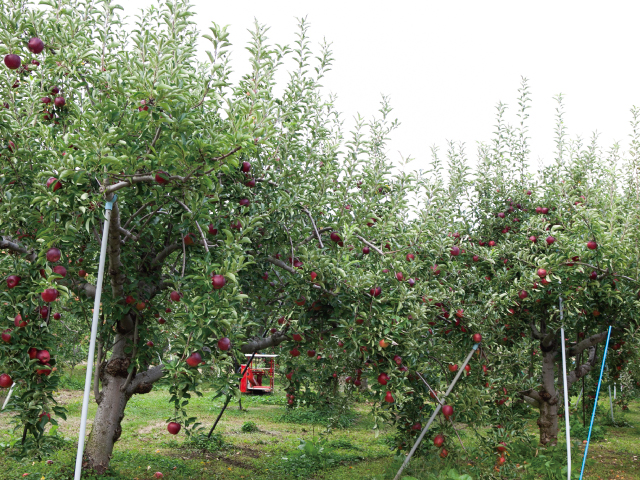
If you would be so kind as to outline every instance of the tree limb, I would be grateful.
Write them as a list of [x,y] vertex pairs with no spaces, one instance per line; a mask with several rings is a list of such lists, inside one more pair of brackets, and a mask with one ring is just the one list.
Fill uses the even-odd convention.
[[0,239],[0,249],[7,249],[19,253],[27,255],[26,260],[30,262],[34,262],[37,257],[37,253],[34,251],[29,251],[24,247],[6,237],[2,236]]
[[[297,245],[298,247],[307,243],[313,240],[316,236],[315,232],[309,236],[302,241]],[[325,232],[333,230],[331,227],[325,227],[318,230],[318,233],[321,234]]]
[[277,332],[272,335],[268,337],[264,338],[257,337],[245,344],[241,346],[240,351],[245,354],[250,354],[267,348],[274,347],[279,345],[283,342],[288,339],[288,335],[282,332]]
[[181,249],[183,243],[176,243],[169,245],[159,252],[156,256],[151,263],[152,267],[156,266],[161,263],[170,255],[177,250]]
[[359,235],[355,235],[355,237],[359,239],[360,241],[373,249],[378,253],[381,255],[384,255],[384,252],[377,247],[372,244]]
[[303,207],[303,209],[308,216],[311,222],[316,236],[319,242],[321,248],[325,248],[324,247],[320,233],[319,233],[315,222],[309,210],[305,207]]
[[124,290],[123,286],[125,282],[126,278],[122,271],[122,267],[120,243],[121,239],[120,232],[120,223],[119,208],[117,202],[113,204],[109,231],[102,234],[109,234],[108,250],[109,264],[109,274],[111,281],[111,285],[113,298],[120,299],[124,294]]
[[587,375],[592,369],[595,365],[596,355],[596,348],[592,346],[593,347],[589,347],[589,355],[588,359],[586,363],[577,367],[574,371],[570,372],[567,376],[567,383],[569,387],[578,380],[583,377]]
[[[207,240],[200,226],[198,221],[194,219],[197,228],[201,236],[203,243],[205,249],[208,254],[209,250],[209,249]],[[178,199],[174,199],[177,203],[183,207],[186,211],[192,215],[193,215],[193,213],[188,207],[188,206],[179,200]]]
[[544,337],[543,336],[538,330],[533,320],[530,324],[531,329],[532,331],[532,335],[534,339],[540,340]]
[[606,340],[607,332],[601,332],[590,337],[580,342],[572,347],[568,349],[568,357],[578,356],[582,351]]
[[145,371],[136,374],[127,389],[127,393],[132,396],[142,384],[152,384],[156,382],[161,379],[164,374],[164,366],[165,365],[161,364]]
[[269,256],[265,258],[268,262],[269,262],[293,274],[297,273],[295,269],[284,262],[278,259]]

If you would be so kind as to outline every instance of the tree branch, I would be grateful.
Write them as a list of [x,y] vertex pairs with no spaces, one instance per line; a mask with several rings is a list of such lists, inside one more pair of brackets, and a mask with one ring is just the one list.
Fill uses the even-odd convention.
[[278,259],[269,256],[265,258],[268,262],[269,262],[293,274],[297,273],[295,269],[284,262]]
[[[314,232],[309,236],[302,241],[297,245],[298,247],[307,243],[311,241],[315,238],[316,238],[316,233]],[[325,227],[318,230],[318,233],[321,234],[325,232],[333,230],[331,227]]]
[[601,332],[590,337],[580,342],[572,347],[568,349],[568,357],[572,357],[578,355],[586,349],[594,346],[606,340],[607,332]]
[[6,237],[2,236],[0,239],[0,249],[7,249],[19,253],[27,255],[26,260],[30,262],[34,262],[37,257],[37,253],[34,251],[29,251],[24,247]]
[[540,340],[544,337],[543,336],[538,330],[533,320],[530,324],[531,329],[532,331],[532,335],[534,339]]
[[354,236],[360,240],[360,241],[373,249],[378,253],[381,255],[384,255],[384,252],[380,250],[380,249],[369,242],[362,237],[358,235],[356,235]]
[[120,223],[119,208],[117,202],[113,204],[109,232],[102,232],[109,235],[108,249],[109,265],[109,274],[111,281],[111,285],[113,298],[121,298],[124,294],[124,290],[123,286],[125,282],[126,278],[122,270],[121,254],[120,243],[121,239],[120,232]]
[[274,347],[279,345],[283,342],[289,338],[285,333],[281,332],[277,332],[272,335],[268,337],[264,338],[257,337],[245,344],[241,346],[240,351],[245,354],[250,354],[267,348]]
[[593,347],[589,347],[589,355],[587,363],[579,366],[573,371],[567,375],[567,382],[568,386],[573,385],[576,381],[585,376],[590,372],[595,365],[596,355],[596,348],[592,346]]
[[142,384],[152,384],[156,382],[161,379],[164,374],[164,366],[165,365],[161,364],[157,366],[140,373],[136,374],[127,389],[127,393],[132,396]]
[[311,222],[316,236],[319,242],[321,248],[325,248],[324,247],[320,233],[319,233],[315,222],[309,210],[305,207],[303,207],[303,209],[308,216]]
[[[194,221],[202,239],[204,247],[207,253],[209,252],[209,249],[207,240],[200,226],[198,221],[194,219]],[[186,211],[192,215],[193,215],[193,212],[188,208],[186,204],[177,199],[174,199],[177,203],[183,207]]]
[[177,250],[181,249],[183,243],[176,243],[169,245],[159,252],[156,256],[151,263],[152,268],[153,267],[161,263],[170,255]]

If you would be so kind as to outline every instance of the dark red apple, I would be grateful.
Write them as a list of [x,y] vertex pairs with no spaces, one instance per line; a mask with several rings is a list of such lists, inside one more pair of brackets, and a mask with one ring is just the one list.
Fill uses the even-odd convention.
[[434,445],[439,448],[442,446],[445,440],[444,436],[440,434],[438,434],[434,439]]
[[125,303],[127,304],[131,304],[135,302],[135,299],[130,295],[128,295],[125,299]]
[[291,351],[290,349],[290,354],[294,357],[296,357],[300,355],[300,353],[297,348],[298,347],[294,347]]
[[61,184],[55,177],[51,177],[47,180],[46,187],[49,188],[53,183],[53,190],[54,192],[59,189],[60,189],[62,185]]
[[224,287],[225,285],[225,279],[223,275],[213,275],[212,278],[212,285],[215,290],[220,289]]
[[61,257],[61,252],[58,248],[52,247],[46,253],[46,258],[48,262],[55,263],[59,261]]
[[16,54],[9,54],[4,57],[4,62],[7,67],[12,70],[15,70],[19,68],[21,64],[21,57]]
[[65,267],[61,266],[56,266],[52,268],[53,272],[54,273],[63,277],[63,278],[66,277],[67,273],[67,271]]
[[160,170],[155,174],[155,181],[159,184],[164,185],[168,183],[169,181],[170,176],[167,172]]
[[139,311],[145,310],[146,306],[145,302],[141,301],[140,301],[136,303],[136,309]]
[[407,280],[409,287],[414,287],[415,283],[415,279],[411,278]]
[[298,333],[294,333],[292,336],[293,340],[297,342],[301,342],[302,340],[302,336],[299,334]]
[[409,253],[409,254],[406,255],[406,260],[409,261],[413,261],[415,258],[414,254]]
[[381,293],[381,287],[374,287],[370,289],[370,295],[374,297],[378,297]]
[[9,343],[11,342],[11,329],[5,329],[2,333],[1,337],[4,342]]
[[159,324],[165,324],[166,322],[166,320],[161,317],[159,318],[157,319],[159,320],[157,320]]
[[386,385],[387,384],[389,380],[389,376],[386,373],[382,372],[384,373],[380,373],[377,379],[378,383],[382,385]]
[[355,321],[356,324],[361,325],[365,322],[364,321],[362,318],[357,318]]
[[330,238],[332,241],[337,243],[341,241],[341,237],[335,232],[333,232],[330,234]]
[[589,277],[591,281],[592,280],[596,280],[597,278],[597,273],[596,271],[592,271]]
[[17,314],[14,319],[14,323],[15,327],[22,328],[26,327],[28,323],[28,320],[22,318],[21,314]]
[[385,397],[385,401],[389,403],[393,403],[394,401],[394,399],[391,391],[387,391]]
[[7,287],[10,289],[14,288],[19,285],[20,281],[21,281],[21,277],[16,275],[11,275],[7,277]]
[[179,302],[181,298],[181,297],[180,293],[176,291],[172,291],[170,294],[170,299],[175,302]]
[[370,250],[368,246],[364,246],[362,250],[363,254],[369,254],[370,252]]
[[61,314],[57,312],[53,314],[53,318],[56,320],[59,320],[61,318]]
[[186,360],[186,363],[191,367],[196,367],[202,363],[202,359],[201,355],[197,352],[193,352]]
[[167,427],[168,432],[173,435],[174,435],[178,434],[181,428],[181,425],[178,423],[174,422],[170,422]]
[[278,320],[278,324],[283,325],[285,322],[285,317],[280,317]]
[[250,162],[246,161],[243,161],[241,165],[241,170],[243,173],[247,173],[251,170],[251,166]]
[[458,369],[458,365],[456,364],[449,364],[448,368],[450,371],[451,372],[456,372]]
[[555,238],[552,236],[548,236],[546,239],[546,243],[549,245],[551,245],[555,242]]
[[547,271],[545,269],[541,268],[537,270],[537,274],[539,277],[544,279],[547,275]]
[[1,374],[0,377],[0,388],[10,388],[13,383],[12,378],[7,374]]
[[525,299],[528,297],[528,293],[524,290],[521,290],[518,295],[520,299],[524,300]]
[[146,345],[149,347],[153,347],[154,345],[153,341],[149,341],[145,343],[147,344]]
[[218,347],[219,349],[223,351],[228,351],[231,345],[231,341],[228,337],[224,337],[217,341]]
[[38,351],[35,347],[31,347],[28,351],[28,355],[30,359],[36,359],[36,356]]
[[249,179],[245,184],[246,186],[250,188],[254,188],[256,185],[256,180],[254,179]]
[[598,248],[598,246],[596,242],[592,240],[592,241],[587,242],[587,248],[594,250]]
[[218,232],[216,228],[215,229],[213,224],[209,224],[208,229],[209,234],[213,235],[217,235]]
[[240,206],[249,206],[250,202],[249,199],[245,198],[244,198],[240,200],[239,203]]
[[36,358],[42,365],[47,364],[50,360],[50,353],[46,350],[38,350],[36,354]]
[[65,104],[66,102],[64,98],[65,97],[59,96],[54,99],[54,105],[59,108],[62,108]]
[[482,340],[482,335],[478,333],[477,333],[472,336],[473,343],[480,343]]
[[446,419],[447,419],[453,415],[453,407],[452,407],[449,405],[444,405],[442,408],[442,412]]
[[314,357],[316,353],[315,350],[309,350],[308,349],[307,354],[309,357]]
[[311,281],[314,281],[317,277],[317,273],[314,271],[313,271],[310,273]]
[[48,288],[39,295],[41,296],[43,301],[48,302],[46,303],[53,302],[57,297],[58,299],[58,292],[59,291],[54,288]]
[[492,247],[496,245],[496,242],[492,240],[488,242],[488,244],[491,248]]
[[45,46],[43,41],[40,38],[36,37],[32,37],[28,42],[27,46],[30,52],[35,53],[33,54],[38,54],[42,52]]
[[398,281],[402,281],[404,280],[403,273],[401,272],[397,272],[396,275],[396,277]]
[[451,247],[451,251],[450,252],[452,256],[458,256],[460,253],[460,248],[457,246],[455,245]]
[[46,319],[48,315],[49,311],[49,309],[47,306],[43,306],[39,308],[39,313],[41,317],[41,318]]

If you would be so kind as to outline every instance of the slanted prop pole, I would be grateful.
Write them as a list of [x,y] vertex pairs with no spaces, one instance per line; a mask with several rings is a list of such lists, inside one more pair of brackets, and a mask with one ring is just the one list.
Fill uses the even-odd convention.
[[[426,425],[407,456],[393,480],[399,480],[403,471],[409,463],[411,458],[417,449],[423,438],[429,429],[433,421],[442,408],[442,403],[439,403],[429,419]],[[471,358],[473,354],[478,348],[480,344],[475,344],[462,365],[454,379],[447,390],[439,401],[444,402],[446,398],[451,392]]]
[[609,326],[606,344],[604,352],[600,375],[597,388],[592,415],[588,436],[587,442],[584,453],[582,466],[580,475],[579,480],[582,480],[584,473],[588,450],[595,416],[597,407],[599,393],[606,360],[611,332],[612,327]]
[[4,402],[1,410],[5,410],[4,409],[8,403],[12,393],[14,386],[15,388],[16,383],[14,382],[13,382],[11,387]]
[[93,365],[99,318],[101,297],[103,281],[105,261],[108,242],[110,221],[113,205],[117,199],[117,195],[114,195],[112,200],[106,202],[105,207],[105,218],[101,248],[93,313],[91,333],[85,380],[85,384],[81,416],[80,428],[74,480],[80,480],[82,471],[82,463],[86,431],[86,426],[90,393],[92,385],[92,381]]

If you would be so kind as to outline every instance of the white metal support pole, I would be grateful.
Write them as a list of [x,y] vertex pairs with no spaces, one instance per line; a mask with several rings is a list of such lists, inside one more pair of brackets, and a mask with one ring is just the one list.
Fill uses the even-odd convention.
[[15,387],[16,383],[14,382],[13,382],[11,387],[4,402],[1,410],[5,410],[4,409],[8,403],[8,402],[10,398],[14,387]]
[[[407,456],[393,480],[399,480],[403,471],[409,463],[411,458],[417,449],[426,433],[429,429],[433,421],[442,408],[442,403],[439,403],[429,419],[426,425]],[[444,402],[446,398],[451,392],[472,356],[474,352],[478,349],[479,344],[474,344],[472,351],[468,355],[448,389],[440,399],[440,402]]]
[[117,199],[117,195],[114,195],[112,200],[106,202],[105,209],[105,218],[101,248],[95,297],[89,350],[87,362],[84,393],[81,415],[80,430],[79,435],[74,480],[80,480],[82,471],[82,463],[86,431],[86,426],[89,400],[92,382],[93,365],[99,318],[101,297],[106,253],[108,242],[110,221],[113,205]]
[[612,402],[611,390],[611,386],[609,384],[609,395],[610,407],[612,423],[615,425]]
[[616,389],[617,391],[617,386],[614,382],[614,400],[618,399],[617,398],[617,394]]
[[[561,345],[562,351],[563,373],[564,399],[565,419],[566,442],[567,452],[567,476],[568,480],[571,480],[571,453],[570,432],[569,409],[569,394],[567,381],[566,366],[565,334],[563,326],[561,329]],[[560,296],[560,313],[561,323],[563,320],[563,312],[562,299]]]

